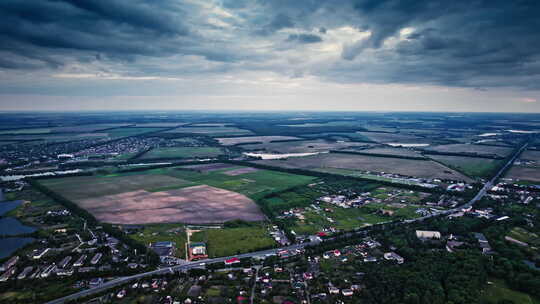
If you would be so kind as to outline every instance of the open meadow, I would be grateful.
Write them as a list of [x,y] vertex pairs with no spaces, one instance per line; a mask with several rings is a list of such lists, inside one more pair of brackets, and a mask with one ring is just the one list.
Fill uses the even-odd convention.
[[436,155],[429,155],[430,158],[437,161],[442,163],[447,166],[463,173],[469,176],[474,177],[487,178],[493,175],[496,171],[504,162],[503,160],[497,160],[493,159],[472,157],[460,156]]

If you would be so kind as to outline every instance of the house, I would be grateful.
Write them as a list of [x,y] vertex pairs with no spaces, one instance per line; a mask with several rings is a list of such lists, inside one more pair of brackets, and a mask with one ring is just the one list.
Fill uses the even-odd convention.
[[19,256],[15,256],[11,258],[0,267],[0,271],[4,271],[10,268],[16,264],[19,260]]
[[384,258],[387,260],[393,260],[397,262],[398,264],[402,264],[404,262],[404,258],[398,255],[397,253],[393,252],[386,252],[388,253],[384,253]]
[[240,259],[236,257],[231,258],[224,261],[225,265],[230,265],[240,263]]
[[91,264],[94,265],[95,265],[99,262],[103,255],[101,254],[103,253],[96,253],[91,260]]
[[41,259],[44,255],[50,251],[50,248],[46,248],[41,250],[36,250],[33,255],[33,259]]
[[455,241],[451,240],[453,241],[448,241],[446,245],[446,250],[449,252],[454,252],[456,249],[458,247],[464,244],[464,243],[459,241]]
[[75,267],[79,267],[83,265],[85,260],[86,260],[87,256],[88,255],[82,254],[84,255],[81,255],[77,261],[72,265]]
[[189,257],[188,258],[190,261],[200,259],[204,259],[208,257],[208,256],[206,252],[206,244],[202,242],[198,242],[194,243],[190,243],[188,246],[188,253]]
[[441,237],[441,233],[438,231],[430,231],[416,230],[416,234],[417,238],[421,240],[440,239]]

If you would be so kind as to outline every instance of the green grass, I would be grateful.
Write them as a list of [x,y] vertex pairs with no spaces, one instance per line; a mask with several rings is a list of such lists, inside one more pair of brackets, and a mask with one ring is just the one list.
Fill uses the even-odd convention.
[[527,230],[520,227],[515,227],[510,231],[508,235],[513,238],[523,242],[525,242],[534,246],[536,246],[540,245],[540,238],[537,234],[527,231]]
[[264,194],[280,191],[296,186],[308,184],[316,179],[314,177],[285,173],[276,171],[264,170],[232,176],[223,173],[238,167],[213,171],[204,173],[200,173],[193,171],[169,169],[164,173],[178,178],[200,184],[204,184],[215,187],[237,192],[255,199]]
[[206,242],[209,256],[210,258],[223,256],[227,256],[264,249],[276,245],[275,241],[271,238],[263,225],[256,225],[251,227],[216,229],[209,229],[194,233],[191,238],[191,242]]
[[482,299],[491,303],[496,303],[501,300],[510,300],[514,303],[519,304],[539,304],[540,300],[532,297],[525,293],[524,293],[510,289],[503,280],[491,280],[492,284],[487,286],[482,297]]
[[[146,225],[142,232],[139,232],[129,235],[132,238],[147,246],[149,245],[149,243],[161,241],[171,241],[176,243],[177,250],[176,251],[176,256],[181,258],[185,258],[185,251],[186,235],[182,224],[167,224],[156,224]],[[170,231],[177,228],[182,228],[177,231]]]
[[171,158],[191,158],[214,157],[223,154],[222,149],[217,147],[169,147],[165,148],[159,148],[153,149],[143,155],[140,159],[148,159]]
[[440,162],[449,167],[457,170],[469,176],[476,177],[480,177],[485,178],[491,176],[502,163],[505,160],[496,160],[484,158],[464,157],[457,156],[435,155],[429,155],[433,160]]

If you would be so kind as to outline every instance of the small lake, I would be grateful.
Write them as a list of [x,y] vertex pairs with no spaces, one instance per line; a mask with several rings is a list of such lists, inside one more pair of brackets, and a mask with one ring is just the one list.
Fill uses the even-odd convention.
[[0,216],[2,216],[8,212],[16,208],[22,204],[22,201],[10,201],[6,202],[0,202]]
[[34,241],[36,239],[32,238],[11,237],[9,238],[0,238],[0,258],[4,258],[9,256],[18,249]]
[[24,225],[18,220],[14,218],[10,217],[2,217],[4,218],[0,218],[0,235],[14,235],[30,233],[31,233],[37,230],[33,227],[28,226]]

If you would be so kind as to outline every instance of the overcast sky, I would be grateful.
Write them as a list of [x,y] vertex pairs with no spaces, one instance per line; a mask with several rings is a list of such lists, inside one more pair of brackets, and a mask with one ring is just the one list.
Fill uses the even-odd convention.
[[33,1],[1,0],[0,8],[0,110],[143,110],[147,109],[296,110],[463,111],[485,111],[540,112],[540,0],[454,0],[450,1],[424,0],[192,0],[45,0]]

